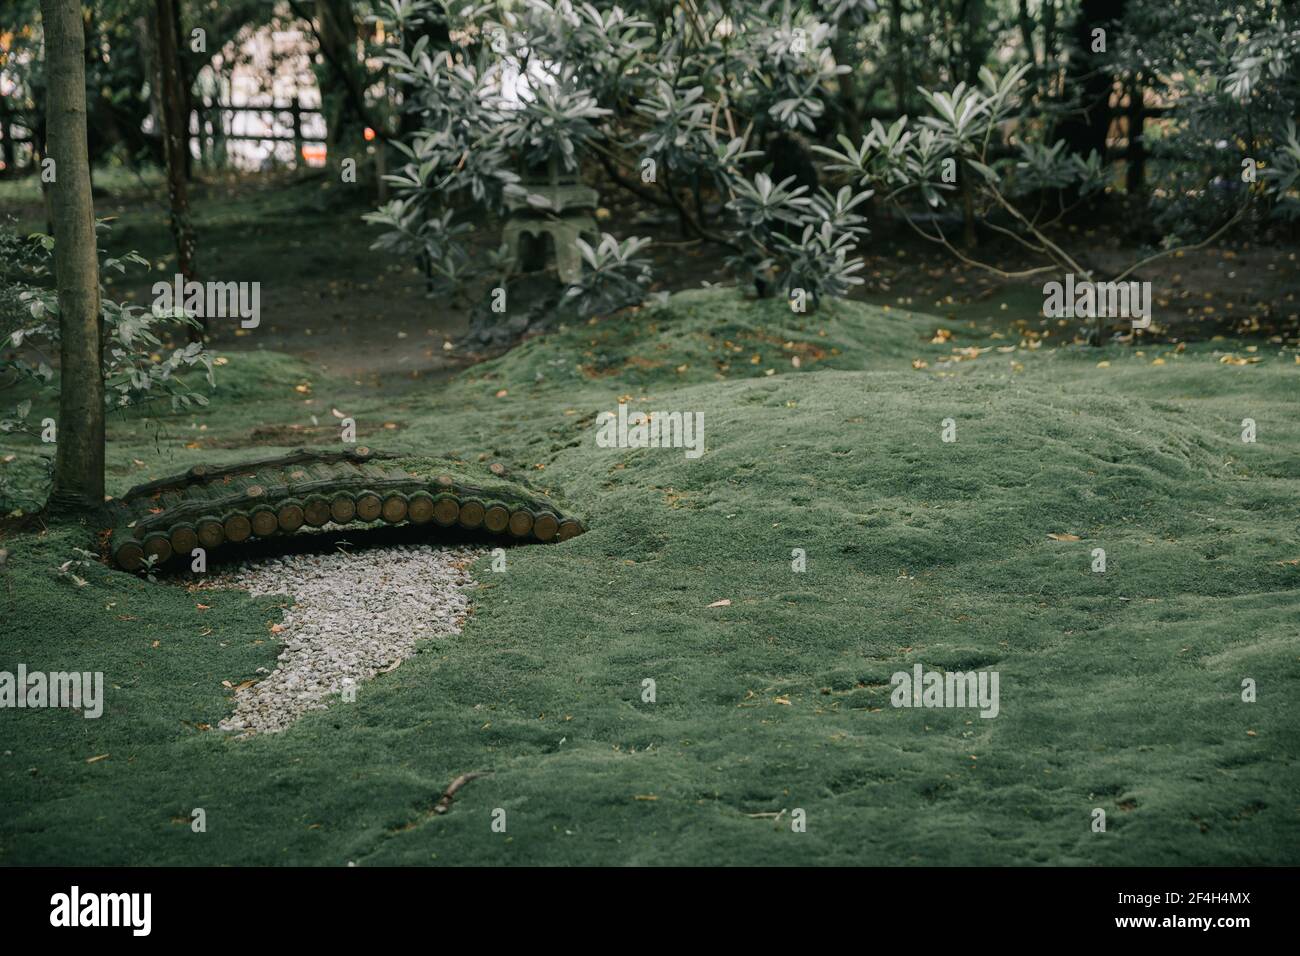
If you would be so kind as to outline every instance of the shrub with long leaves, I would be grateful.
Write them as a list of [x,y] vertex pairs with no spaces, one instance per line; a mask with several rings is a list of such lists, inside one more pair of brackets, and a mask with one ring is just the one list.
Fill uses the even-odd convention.
[[638,305],[644,301],[651,281],[650,261],[637,255],[651,242],[648,238],[631,237],[621,242],[611,234],[605,232],[594,247],[579,237],[576,241],[583,263],[583,273],[579,281],[566,289],[565,295],[583,316],[606,314],[628,306]]
[[[208,397],[194,387],[189,373],[200,373],[210,389],[214,386],[213,357],[200,341],[172,348],[166,343],[199,326],[197,319],[180,309],[164,314],[109,298],[101,286],[101,308],[106,340],[102,358],[106,405],[110,409],[137,408],[164,400],[172,411],[208,404]],[[54,358],[59,352],[58,296],[48,283],[54,239],[38,234],[25,241],[29,253],[21,276],[0,277],[0,299],[20,301],[26,313],[0,344],[0,364],[0,381],[29,381],[40,391],[54,391]],[[34,403],[30,397],[14,404],[0,422],[0,431],[36,433],[29,420]],[[110,271],[125,275],[128,264],[148,268],[148,261],[133,251],[118,258],[100,251],[100,276]],[[0,246],[15,241],[11,230],[0,230]],[[96,223],[101,236],[109,230],[105,223]]]

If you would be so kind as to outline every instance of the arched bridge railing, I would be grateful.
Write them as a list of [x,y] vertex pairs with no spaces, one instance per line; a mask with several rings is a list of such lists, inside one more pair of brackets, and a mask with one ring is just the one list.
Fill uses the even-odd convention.
[[136,486],[121,498],[108,502],[108,551],[118,567],[130,571],[164,563],[175,555],[189,556],[196,547],[212,550],[222,545],[336,524],[372,523],[453,526],[541,542],[564,541],[586,530],[582,522],[559,509],[548,497],[491,475],[478,480],[449,462],[378,453],[363,447],[338,453],[301,449],[280,457],[221,467],[197,465],[182,474]]

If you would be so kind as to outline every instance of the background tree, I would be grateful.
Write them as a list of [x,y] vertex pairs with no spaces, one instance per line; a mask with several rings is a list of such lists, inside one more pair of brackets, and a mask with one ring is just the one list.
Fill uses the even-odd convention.
[[84,27],[80,0],[42,0],[48,82],[47,99],[47,153],[55,162],[55,179],[50,189],[56,256],[55,267],[59,312],[61,386],[54,485],[49,505],[53,510],[86,511],[101,506],[104,498],[105,427],[104,386],[101,374],[102,333],[96,240],[87,143]]
[[[158,55],[158,73],[166,162],[170,224],[178,252],[178,270],[188,281],[195,278],[195,256],[196,240],[190,214],[188,194],[189,128],[188,94],[178,50],[177,38],[179,34],[176,0],[155,0],[155,31]],[[206,329],[206,316],[199,325],[191,328],[192,341],[201,338]]]

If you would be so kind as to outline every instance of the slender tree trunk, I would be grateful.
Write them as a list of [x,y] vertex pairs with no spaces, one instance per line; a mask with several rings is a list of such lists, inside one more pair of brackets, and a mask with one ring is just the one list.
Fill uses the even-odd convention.
[[102,337],[97,252],[88,156],[84,51],[85,39],[80,0],[41,0],[47,76],[47,153],[55,162],[55,180],[49,187],[55,244],[54,252],[60,331],[60,395],[54,482],[50,503],[51,511],[86,512],[102,506],[104,498],[105,429],[104,383],[101,371]]
[[1058,47],[1056,35],[1057,12],[1053,0],[1042,0],[1041,12],[1043,36],[1043,68],[1049,77],[1044,90],[1046,96],[1054,96],[1054,81],[1059,73],[1059,66]]
[[183,26],[181,0],[171,0],[173,8],[172,22],[173,22],[177,55],[177,94],[185,147],[183,151],[185,177],[187,181],[193,181],[193,157],[189,147],[189,135],[190,119],[193,106],[191,91],[192,83],[186,58],[184,54],[186,37]]
[[1127,111],[1127,127],[1128,155],[1126,167],[1126,191],[1132,195],[1139,195],[1145,191],[1145,166],[1146,156],[1144,136],[1145,111],[1144,106],[1144,88],[1142,76],[1138,74],[1133,77],[1129,89],[1129,101]]
[[849,72],[842,74],[838,78],[843,131],[854,143],[858,143],[862,137],[862,121],[857,79],[857,65],[853,52],[852,33],[843,26],[838,32],[832,49],[837,63],[850,67]]
[[[1040,69],[1037,59],[1034,41],[1034,23],[1028,11],[1028,0],[1019,0],[1017,11],[1017,21],[1030,66],[1029,74],[1038,93],[1042,95]],[[1046,55],[1043,62],[1046,67]]]
[[[177,30],[173,0],[155,0],[155,26],[161,113],[167,170],[171,230],[178,249],[178,270],[187,281],[196,279],[194,260],[196,243],[189,207],[186,159],[188,152],[188,118],[181,89],[181,70],[176,42]],[[201,341],[207,329],[207,319],[205,315],[200,320],[202,328],[190,330],[190,340]]]
[[974,202],[974,190],[972,184],[972,177],[978,174],[963,162],[960,172],[960,185],[963,213],[963,245],[969,249],[975,248],[978,241]]
[[[1106,144],[1111,123],[1110,102],[1116,83],[1116,67],[1113,52],[1116,41],[1115,31],[1124,14],[1127,0],[1082,0],[1074,28],[1075,48],[1072,53],[1064,89],[1079,92],[1082,114],[1071,118],[1061,124],[1057,135],[1066,140],[1070,151],[1084,157],[1094,150],[1105,160]],[[1094,29],[1107,30],[1107,53],[1096,53],[1092,51]]]
[[358,33],[351,0],[316,0],[316,18],[319,25],[318,36],[325,64],[317,70],[317,76],[322,92],[331,99],[337,121],[327,130],[329,159],[334,160],[334,145],[345,144],[351,145],[361,141],[361,127],[366,126],[366,118],[359,113],[349,96],[348,89],[364,91],[366,84],[364,73],[357,59]]

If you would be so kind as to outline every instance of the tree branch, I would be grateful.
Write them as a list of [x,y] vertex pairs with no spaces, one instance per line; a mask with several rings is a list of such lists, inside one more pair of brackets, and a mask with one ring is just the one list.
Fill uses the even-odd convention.
[[1202,248],[1215,240],[1239,220],[1245,213],[1249,207],[1249,203],[1245,203],[1220,227],[1204,239],[1198,243],[1165,250],[1148,257],[1132,265],[1112,281],[1120,281],[1143,266],[1164,257],[1175,253]]
[[612,158],[606,151],[592,143],[594,150],[606,172],[615,183],[643,200],[662,207],[671,207],[671,203],[651,190],[647,189],[622,175],[614,163]]
[[987,271],[1007,279],[1021,278],[1054,270],[1057,266],[1053,265],[1017,272],[1008,272],[966,256],[950,243],[943,235],[941,230],[938,238],[927,233],[916,224],[901,205],[895,201],[891,203],[911,228],[919,235],[931,242],[941,245],[954,256],[967,264]]
[[342,81],[349,100],[359,115],[384,143],[393,143],[393,138],[371,110],[365,100],[364,93],[356,86],[356,78],[331,52],[321,36],[310,13],[304,10],[296,0],[288,0],[289,5],[295,16],[306,22],[316,42],[318,50],[334,72]]

